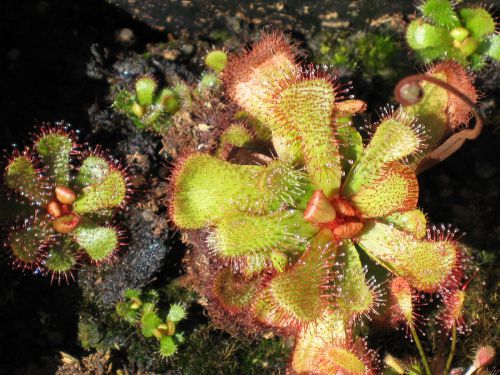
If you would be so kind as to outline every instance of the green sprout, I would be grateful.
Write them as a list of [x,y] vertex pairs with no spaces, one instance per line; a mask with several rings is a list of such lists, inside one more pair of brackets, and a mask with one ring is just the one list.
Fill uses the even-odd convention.
[[423,16],[411,22],[407,29],[406,38],[409,45],[423,62],[431,62],[438,59],[454,59],[464,66],[470,67],[475,70],[480,69],[484,66],[487,57],[500,62],[500,36],[495,32],[496,24],[492,15],[485,9],[481,7],[464,7],[456,10],[452,1],[448,0],[426,0],[418,7]]
[[173,118],[183,106],[188,108],[194,98],[204,99],[205,95],[221,86],[220,73],[226,63],[227,57],[225,52],[219,50],[215,50],[206,55],[205,62],[209,70],[202,73],[198,85],[192,87],[184,83],[179,83],[173,87],[166,87],[160,88],[155,79],[149,76],[142,76],[137,79],[132,90],[124,89],[118,90],[112,106],[118,112],[128,117],[134,124],[137,128],[150,130],[161,135],[165,135],[173,123]]
[[205,58],[205,64],[210,68],[217,73],[218,73],[222,72],[227,62],[227,55],[224,51],[220,50],[214,50],[207,54]]
[[[220,327],[237,327],[248,333],[269,330],[296,340],[288,371],[293,373],[335,374],[375,374],[374,354],[353,329],[361,318],[383,310],[381,281],[388,280],[393,294],[405,301],[401,320],[393,319],[388,325],[405,320],[418,347],[422,348],[415,327],[415,308],[412,298],[417,292],[446,295],[458,289],[464,274],[463,247],[454,240],[454,232],[447,227],[428,228],[426,215],[417,207],[419,190],[415,170],[424,153],[435,148],[445,133],[433,134],[435,125],[447,128],[458,111],[463,109],[459,122],[470,119],[469,106],[454,107],[449,92],[425,88],[425,94],[433,97],[432,102],[413,101],[408,107],[386,110],[367,145],[350,119],[367,106],[360,100],[343,100],[334,79],[322,71],[304,69],[297,62],[293,50],[281,34],[268,34],[248,52],[240,56],[230,56],[221,76],[228,96],[254,119],[243,126],[236,120],[220,138],[220,146],[215,155],[196,152],[184,156],[177,161],[171,181],[170,217],[195,247],[186,259],[188,279],[205,300],[208,312]],[[253,122],[268,128],[272,139],[259,139],[259,131],[247,131]],[[257,153],[248,145],[261,142],[270,153]],[[425,352],[421,351],[423,368],[430,374]],[[385,275],[378,281],[371,275],[376,268]]]
[[140,290],[133,289],[129,289],[124,294],[125,299],[116,305],[116,312],[119,317],[131,325],[138,326],[142,335],[147,338],[155,337],[159,342],[159,353],[161,357],[166,358],[173,356],[178,351],[178,345],[184,342],[184,337],[182,332],[178,332],[177,324],[186,317],[186,309],[182,306],[178,304],[172,304],[165,319],[161,319],[157,312],[158,296],[154,290],[143,294]]
[[[31,205],[35,211],[32,217],[13,227],[7,237],[6,242],[12,253],[13,266],[50,274],[60,282],[62,275],[66,280],[81,259],[86,259],[95,264],[112,261],[114,254],[123,244],[123,231],[110,224],[115,211],[126,204],[129,193],[128,178],[123,169],[98,149],[84,153],[78,152],[73,133],[62,127],[42,127],[32,146],[21,152],[15,152],[7,164],[4,174],[4,180],[7,187],[15,192],[21,203]],[[76,174],[73,173],[75,161],[79,163]]]
[[134,91],[120,90],[117,94],[113,103],[113,107],[119,112],[129,117],[137,128],[142,129],[147,129],[158,133],[163,134],[167,131],[171,123],[171,116],[177,112],[181,105],[181,96],[177,89],[164,88],[159,91],[157,82],[151,77],[146,76],[136,79]]
[[224,68],[227,62],[227,55],[225,51],[219,50],[213,50],[207,54],[204,61],[209,70],[202,73],[200,80],[198,84],[198,89],[200,93],[207,92],[207,91],[216,89],[220,87],[222,82],[221,83],[220,75]]

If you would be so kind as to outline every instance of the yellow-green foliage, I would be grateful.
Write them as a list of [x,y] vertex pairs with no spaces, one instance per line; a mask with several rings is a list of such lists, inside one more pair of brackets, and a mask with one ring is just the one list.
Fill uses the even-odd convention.
[[473,69],[481,69],[485,64],[486,57],[496,60],[500,60],[500,38],[495,32],[496,23],[493,17],[486,9],[479,7],[465,7],[455,10],[453,1],[448,0],[425,0],[419,7],[423,17],[412,21],[408,27],[406,37],[409,46],[416,51],[417,56],[426,63],[439,59],[453,59],[465,66],[469,66]]
[[[249,52],[239,57],[230,56],[222,75],[229,96],[271,132],[272,151],[260,155],[254,151],[269,149],[269,139],[259,139],[260,132],[252,132],[252,120],[241,127],[234,126],[222,134],[217,155],[193,153],[178,160],[171,182],[170,216],[176,225],[193,237],[197,249],[187,260],[189,279],[195,282],[195,289],[206,298],[208,309],[221,326],[237,324],[244,330],[253,332],[261,325],[295,338],[296,342],[290,372],[324,374],[338,373],[373,374],[370,352],[360,343],[351,326],[359,317],[377,311],[381,305],[380,290],[374,278],[366,279],[366,255],[386,269],[388,278],[399,277],[416,290],[433,293],[455,285],[461,258],[461,249],[446,230],[434,238],[426,237],[426,216],[417,208],[418,186],[413,163],[427,147],[430,131],[415,118],[421,112],[428,119],[440,115],[443,109],[440,105],[386,111],[366,147],[351,120],[351,116],[367,107],[361,100],[338,101],[335,83],[325,74],[302,69],[295,61],[293,52],[281,34],[269,34]],[[228,147],[245,148],[252,157],[233,160],[224,152]]]
[[159,355],[164,358],[170,357],[176,353],[180,344],[184,341],[183,334],[177,331],[177,324],[185,318],[187,314],[186,309],[182,306],[178,304],[171,304],[168,313],[164,319],[160,318],[158,310],[158,296],[157,292],[153,290],[143,293],[142,291],[134,289],[130,289],[124,292],[124,299],[116,304],[115,310],[118,316],[131,325],[136,326],[143,336],[147,338],[156,338],[159,344],[158,351]]
[[[71,172],[73,168],[71,164],[76,145],[72,135],[61,127],[43,127],[32,148],[21,154],[15,154],[5,168],[5,180],[8,187],[18,193],[23,199],[23,204],[27,201],[34,207],[37,213],[32,220],[26,220],[24,224],[14,228],[8,238],[8,244],[14,256],[14,264],[23,268],[37,268],[59,279],[63,277],[67,279],[70,272],[77,264],[77,253],[86,254],[91,261],[96,263],[111,260],[113,252],[121,246],[121,231],[110,225],[109,220],[114,210],[125,203],[128,193],[127,178],[120,168],[98,152],[92,152],[83,156],[79,161],[79,168],[74,177]],[[43,171],[35,167],[35,159],[31,156],[31,152],[39,157],[43,166]]]

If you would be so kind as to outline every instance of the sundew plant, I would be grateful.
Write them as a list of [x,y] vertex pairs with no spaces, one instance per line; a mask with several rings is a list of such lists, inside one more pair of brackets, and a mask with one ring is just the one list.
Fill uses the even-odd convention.
[[61,278],[67,280],[73,277],[72,271],[81,263],[99,264],[112,261],[117,251],[125,245],[123,229],[113,223],[113,217],[117,210],[126,206],[131,192],[128,176],[123,168],[98,148],[91,151],[82,151],[76,140],[76,134],[60,124],[52,126],[44,126],[35,134],[33,144],[22,151],[14,151],[7,164],[4,173],[4,181],[20,204],[32,207],[32,216],[22,219],[8,231],[5,242],[6,247],[10,249],[13,267],[49,275],[60,282]]
[[[370,127],[371,137],[366,143],[352,123],[352,117],[366,108],[366,103],[348,96],[347,89],[322,68],[300,66],[293,48],[280,33],[266,35],[243,55],[231,55],[221,75],[227,96],[248,114],[252,121],[231,123],[221,135],[219,149],[213,154],[196,152],[188,153],[177,160],[171,180],[170,218],[185,234],[192,247],[185,260],[190,284],[204,297],[209,314],[222,327],[232,331],[254,334],[270,331],[293,339],[295,343],[288,371],[294,374],[373,374],[380,366],[375,352],[367,347],[357,328],[366,317],[378,316],[389,326],[404,323],[417,345],[422,357],[412,373],[431,373],[430,365],[420,343],[417,327],[419,319],[418,306],[431,296],[440,295],[448,312],[442,316],[444,329],[454,330],[460,326],[463,286],[467,276],[468,253],[455,237],[456,231],[449,226],[433,226],[418,206],[419,187],[415,173],[429,154],[439,149],[456,127],[468,123],[477,95],[471,79],[460,65],[450,62],[438,64],[429,69],[421,84],[411,80],[398,89],[406,107],[385,109],[378,123]],[[449,85],[466,91],[467,104],[447,91]],[[270,136],[264,137],[254,129],[256,123],[268,129]]]
[[409,24],[406,35],[407,43],[415,52],[418,58],[425,62],[430,62],[440,59],[452,59],[467,67],[477,70],[482,68],[488,59],[500,61],[500,37],[496,30],[496,22],[494,17],[485,7],[477,5],[467,7],[462,5],[456,6],[452,0],[426,0],[420,4],[419,9],[421,16]]

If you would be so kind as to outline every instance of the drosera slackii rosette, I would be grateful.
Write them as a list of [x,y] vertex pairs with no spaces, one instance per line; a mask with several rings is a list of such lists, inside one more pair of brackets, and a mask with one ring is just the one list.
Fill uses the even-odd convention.
[[59,281],[73,279],[73,272],[83,261],[97,265],[112,261],[119,250],[125,246],[125,230],[115,223],[116,212],[126,206],[132,194],[127,171],[98,148],[83,152],[77,141],[77,134],[64,123],[58,123],[54,125],[42,125],[33,136],[33,144],[21,152],[14,151],[6,164],[3,179],[6,186],[21,203],[33,206],[33,215],[12,226],[5,239],[5,244],[10,250],[13,265],[17,268],[51,275],[51,279]]
[[[249,156],[236,161],[222,157],[227,154],[187,153],[177,160],[171,177],[169,210],[170,218],[195,248],[186,258],[187,280],[203,297],[209,313],[219,326],[251,333],[271,331],[295,339],[295,345],[288,371],[294,374],[325,374],[334,373],[373,374],[377,365],[372,352],[356,344],[360,339],[354,327],[365,318],[379,311],[383,304],[383,286],[370,273],[367,257],[384,268],[387,280],[400,280],[407,286],[406,311],[402,316],[411,322],[410,327],[414,332],[412,294],[442,294],[460,284],[463,273],[463,250],[452,234],[426,235],[427,217],[418,207],[419,188],[415,168],[432,141],[432,125],[420,120],[419,115],[426,107],[385,109],[368,142],[364,141],[352,122],[352,117],[366,108],[366,104],[347,95],[344,86],[322,68],[302,67],[296,57],[295,49],[281,33],[267,34],[251,49],[240,55],[230,55],[221,76],[229,98],[246,112],[253,144],[259,142],[258,133],[251,129],[252,122],[268,129],[272,140],[262,139],[261,155],[246,149],[246,141],[232,147]],[[470,114],[464,110],[461,119],[465,122]],[[431,107],[441,115],[443,108]]]

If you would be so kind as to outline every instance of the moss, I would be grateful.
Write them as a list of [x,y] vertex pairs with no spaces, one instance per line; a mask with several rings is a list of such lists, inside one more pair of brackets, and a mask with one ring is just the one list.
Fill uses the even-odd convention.
[[318,50],[315,56],[315,62],[321,64],[327,64],[339,68],[343,68],[352,71],[356,71],[365,76],[383,75],[392,70],[396,58],[401,52],[401,48],[393,36],[387,33],[377,31],[371,32],[359,32],[354,34],[350,31],[341,31],[343,32],[330,34],[324,33],[319,35],[318,38],[320,42]]
[[187,338],[184,346],[173,364],[185,375],[198,374],[271,374],[284,373],[287,355],[291,351],[283,339],[273,338],[254,341],[231,338],[230,336],[208,326],[200,326]]

